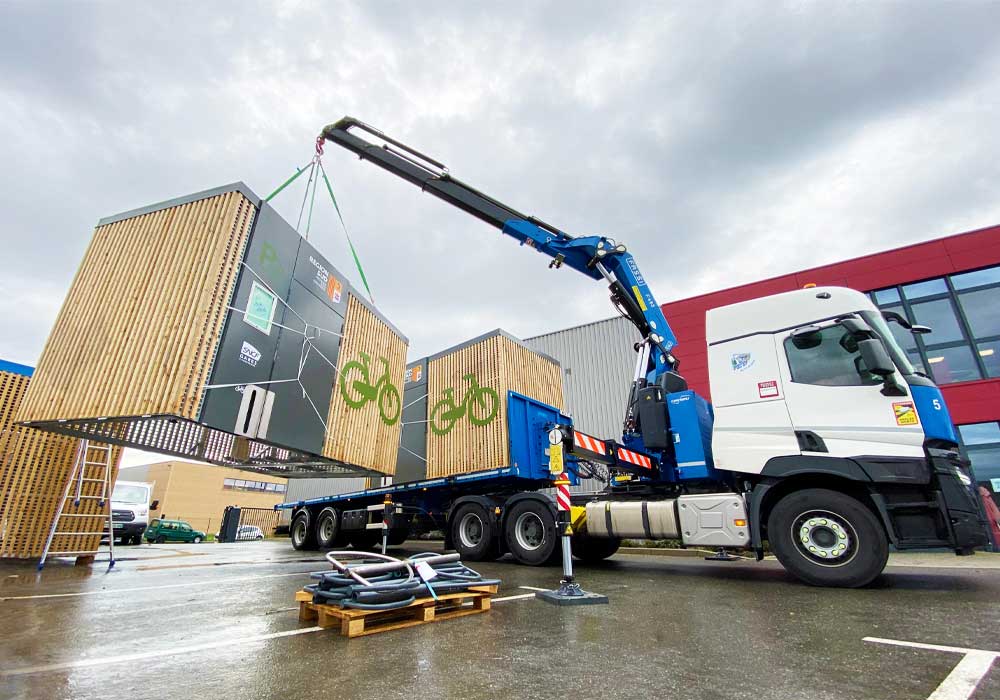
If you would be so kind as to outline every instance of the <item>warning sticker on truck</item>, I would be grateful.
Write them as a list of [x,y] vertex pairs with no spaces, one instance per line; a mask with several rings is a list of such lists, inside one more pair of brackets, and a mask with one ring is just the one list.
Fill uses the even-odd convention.
[[894,402],[893,405],[894,414],[897,425],[901,426],[916,425],[919,423],[918,417],[913,402]]
[[771,380],[758,383],[759,398],[771,398],[779,396],[779,392],[777,382],[776,380]]

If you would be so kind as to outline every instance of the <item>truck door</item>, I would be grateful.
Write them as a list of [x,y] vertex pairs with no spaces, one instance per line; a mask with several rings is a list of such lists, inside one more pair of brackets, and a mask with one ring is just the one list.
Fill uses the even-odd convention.
[[898,372],[888,379],[896,384],[895,391],[887,391],[884,379],[867,371],[853,335],[840,322],[829,321],[775,335],[776,351],[788,411],[803,453],[846,457],[866,455],[923,456],[923,432],[910,391]]

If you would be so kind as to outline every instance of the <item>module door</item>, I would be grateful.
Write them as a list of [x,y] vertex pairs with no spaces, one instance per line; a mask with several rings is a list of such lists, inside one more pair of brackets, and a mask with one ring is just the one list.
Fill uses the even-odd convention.
[[804,337],[792,331],[775,335],[776,351],[790,417],[804,454],[850,457],[868,455],[923,456],[923,431],[908,387],[896,372],[896,392],[905,395],[885,395],[883,379],[867,371],[849,331],[838,322],[820,323],[816,332]]

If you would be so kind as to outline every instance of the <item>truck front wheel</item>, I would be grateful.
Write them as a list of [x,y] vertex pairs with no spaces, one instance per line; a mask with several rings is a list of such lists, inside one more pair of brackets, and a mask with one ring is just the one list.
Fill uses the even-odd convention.
[[873,513],[856,499],[843,493],[826,489],[807,489],[786,495],[775,505],[768,519],[768,539],[778,559],[789,572],[810,585],[853,588],[867,585],[883,571],[888,557],[888,541],[883,528]]
[[316,549],[316,545],[315,532],[311,526],[309,514],[307,510],[301,510],[293,519],[290,528],[290,535],[293,548],[297,550],[309,550]]
[[536,566],[548,563],[558,556],[558,535],[555,519],[550,508],[545,504],[534,499],[519,501],[511,508],[506,518],[504,531],[507,547],[517,562],[526,565]]
[[456,550],[463,559],[474,561],[485,561],[495,559],[498,553],[498,536],[496,520],[480,503],[468,503],[458,507],[451,518],[451,539]]

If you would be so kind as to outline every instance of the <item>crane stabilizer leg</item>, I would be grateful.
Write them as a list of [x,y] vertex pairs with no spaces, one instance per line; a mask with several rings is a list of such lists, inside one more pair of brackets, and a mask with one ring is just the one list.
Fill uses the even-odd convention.
[[558,523],[561,533],[562,560],[563,572],[559,588],[554,590],[537,592],[536,597],[549,603],[557,605],[582,605],[609,604],[608,596],[583,590],[574,577],[573,570],[571,545],[572,529],[570,518],[569,478],[563,473],[555,482],[557,489]]

